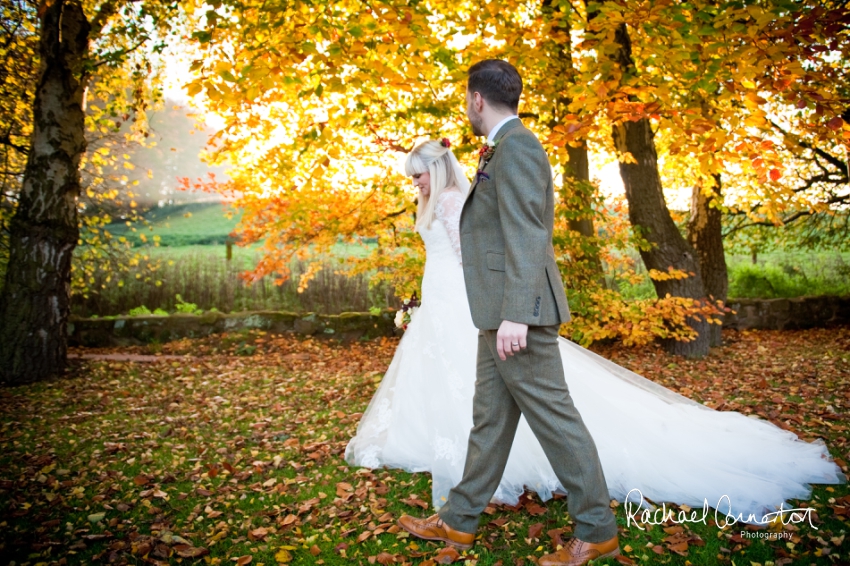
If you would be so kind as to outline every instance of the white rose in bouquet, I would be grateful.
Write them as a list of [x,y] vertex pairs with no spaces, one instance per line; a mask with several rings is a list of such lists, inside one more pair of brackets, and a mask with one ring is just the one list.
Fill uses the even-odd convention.
[[402,308],[397,311],[394,320],[396,327],[405,330],[410,323],[415,312],[419,308],[420,303],[415,292],[414,292],[411,298],[403,301]]

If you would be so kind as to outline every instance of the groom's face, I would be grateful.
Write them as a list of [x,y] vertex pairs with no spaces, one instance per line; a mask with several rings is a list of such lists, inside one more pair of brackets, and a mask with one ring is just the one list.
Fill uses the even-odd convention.
[[[476,99],[475,94],[467,90],[466,95],[466,110],[467,116],[472,128],[474,135],[479,136],[484,136],[487,132],[484,131],[483,118],[480,112],[476,108]],[[480,101],[480,93],[478,97]]]

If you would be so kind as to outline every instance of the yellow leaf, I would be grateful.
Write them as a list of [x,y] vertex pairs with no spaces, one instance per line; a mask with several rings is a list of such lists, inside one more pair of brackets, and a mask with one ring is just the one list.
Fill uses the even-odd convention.
[[289,563],[292,559],[291,555],[286,549],[282,549],[275,554],[275,560],[279,563]]

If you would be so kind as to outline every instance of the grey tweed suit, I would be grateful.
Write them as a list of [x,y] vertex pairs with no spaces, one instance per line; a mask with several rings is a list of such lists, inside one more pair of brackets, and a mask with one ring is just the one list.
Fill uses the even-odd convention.
[[[463,478],[451,492],[438,514],[450,526],[463,532],[475,532],[479,517],[500,484],[521,414],[525,416],[568,495],[568,510],[576,524],[574,535],[585,542],[602,542],[618,534],[615,519],[609,507],[609,497],[596,446],[573,403],[567,387],[557,341],[559,325],[571,319],[564,290],[555,259],[552,243],[554,212],[554,190],[549,160],[539,140],[516,119],[506,122],[495,136],[496,149],[490,161],[481,164],[487,176],[478,176],[463,207],[460,224],[463,269],[472,318],[479,331],[477,371],[473,408],[473,427],[470,434]],[[527,348],[501,362],[496,351],[496,331],[503,320],[528,324]]]

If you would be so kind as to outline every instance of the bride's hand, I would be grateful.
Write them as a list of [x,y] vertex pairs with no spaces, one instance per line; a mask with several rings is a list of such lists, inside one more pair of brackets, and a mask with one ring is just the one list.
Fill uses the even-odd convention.
[[506,355],[513,355],[526,348],[527,345],[526,340],[528,325],[504,320],[501,324],[497,332],[497,341],[496,339],[497,353],[502,361],[507,360]]

